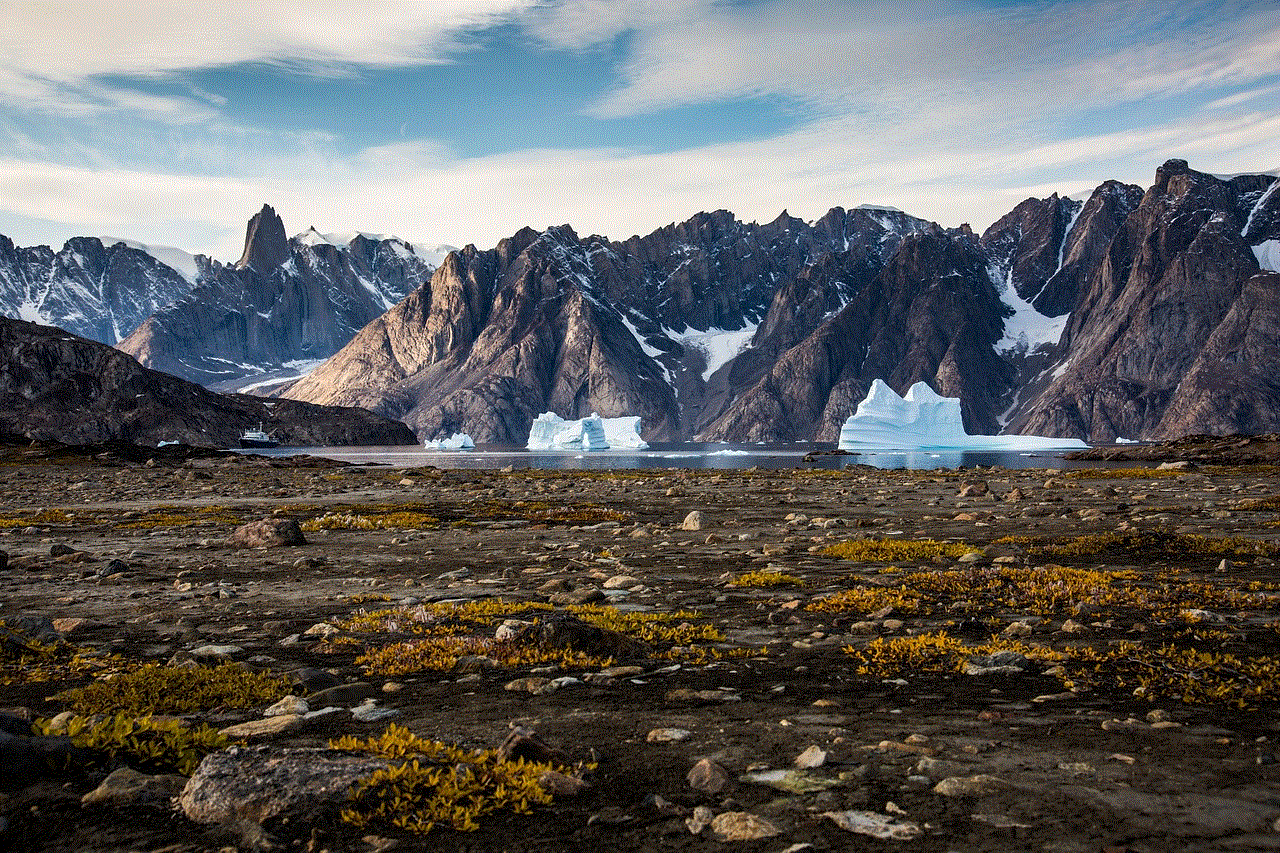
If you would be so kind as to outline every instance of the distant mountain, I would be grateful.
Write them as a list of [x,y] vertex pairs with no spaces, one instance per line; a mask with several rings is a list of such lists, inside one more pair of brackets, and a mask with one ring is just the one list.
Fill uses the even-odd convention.
[[902,393],[917,380],[960,400],[970,432],[1017,432],[1108,441],[1118,438],[1163,439],[1191,432],[1280,431],[1280,181],[1270,173],[1215,177],[1170,159],[1147,188],[1107,180],[1087,198],[1028,198],[978,236],[967,225],[951,230],[885,207],[834,208],[814,223],[783,214],[765,224],[742,222],[725,210],[704,213],[624,241],[579,235],[568,225],[519,231],[489,250],[421,251],[396,238],[365,234],[287,236],[283,222],[268,205],[249,222],[243,255],[233,266],[127,243],[77,237],[56,254],[48,248],[20,249],[0,238],[0,307],[12,315],[53,322],[111,342],[150,366],[221,389],[253,389],[318,404],[366,407],[408,424],[427,439],[464,431],[480,442],[523,444],[534,416],[548,409],[566,417],[640,415],[647,440],[830,441],[876,378]]
[[399,238],[371,234],[321,235],[312,228],[290,240],[276,211],[266,206],[250,220],[241,261],[229,266],[205,257],[114,238],[73,237],[58,253],[46,247],[21,248],[0,236],[0,314],[55,326],[123,349],[146,365],[214,387],[233,389],[296,376],[344,345],[356,331],[426,281],[449,247],[421,251]]
[[1107,181],[1083,201],[1054,196],[1022,202],[979,237],[966,226],[949,230],[886,208],[836,209],[812,224],[784,214],[768,225],[744,224],[722,210],[622,242],[578,237],[568,226],[520,232],[488,252],[469,247],[448,257],[433,277],[319,368],[282,392],[289,398],[364,406],[404,420],[426,438],[463,430],[479,441],[523,443],[534,415],[549,409],[567,417],[641,415],[646,438],[753,441],[834,440],[840,424],[878,377],[901,393],[917,380],[960,400],[970,432],[1010,431],[1107,441],[1117,438],[1163,438],[1190,433],[1280,430],[1280,338],[1275,268],[1280,257],[1280,192],[1273,174],[1213,177],[1173,159],[1159,169],[1151,189]]
[[346,344],[359,329],[426,282],[435,268],[432,256],[419,256],[411,245],[399,239],[357,234],[341,246],[311,229],[288,240],[281,218],[267,204],[248,223],[243,256],[233,267],[211,262],[190,291],[152,314],[118,345],[142,364],[216,388],[234,389],[284,376],[295,377]]
[[58,253],[46,246],[19,248],[8,238],[0,235],[0,314],[55,326],[113,346],[155,311],[189,296],[202,269],[207,269],[208,259],[166,249],[155,249],[113,238],[77,237],[67,241]]
[[245,395],[217,394],[193,383],[141,367],[134,359],[112,348],[53,327],[0,317],[0,432],[72,443],[95,443],[114,440],[153,445],[166,440],[211,447],[234,447],[241,432],[260,425],[284,445],[325,445],[348,444],[381,445],[414,443],[414,435],[403,425],[362,410],[318,406],[286,400],[266,400]]
[[[287,397],[331,404],[360,405],[403,420],[427,437],[463,429],[480,442],[524,443],[535,415],[551,409],[565,417],[641,415],[649,438],[689,438],[733,399],[729,363],[758,336],[762,347],[783,348],[788,333],[802,336],[824,316],[840,308],[865,282],[864,268],[877,269],[907,235],[929,229],[929,224],[896,211],[835,209],[812,226],[785,213],[766,225],[741,223],[725,210],[705,214],[620,243],[597,237],[580,238],[571,228],[525,229],[486,252],[470,246],[449,256],[430,281],[358,334],[339,354],[284,392]],[[822,264],[828,275],[779,293],[814,264]]]

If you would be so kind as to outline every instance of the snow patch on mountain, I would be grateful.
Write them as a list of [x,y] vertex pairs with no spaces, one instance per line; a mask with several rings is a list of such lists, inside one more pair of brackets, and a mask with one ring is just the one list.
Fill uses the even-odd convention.
[[1000,299],[1010,312],[1004,319],[1004,337],[994,345],[995,351],[1002,354],[1016,351],[1031,352],[1043,345],[1057,343],[1060,339],[1070,315],[1066,314],[1056,317],[1048,317],[1042,314],[1030,303],[1018,295],[1012,279],[1012,269],[1005,270],[993,265],[988,271],[993,283],[999,282],[998,286]]
[[1264,270],[1275,272],[1280,272],[1280,240],[1272,239],[1253,246],[1252,250],[1256,257],[1260,267]]
[[719,369],[737,356],[747,347],[754,336],[759,324],[751,323],[739,330],[727,330],[716,328],[710,328],[704,331],[694,329],[678,332],[667,329],[663,330],[665,335],[684,346],[700,350],[706,356],[706,367],[701,376],[705,382]]
[[131,248],[147,253],[160,262],[174,270],[184,277],[189,282],[194,283],[199,275],[199,271],[195,256],[179,248],[159,245],[145,244],[137,241],[116,237],[104,236],[98,238],[106,248],[121,242]]

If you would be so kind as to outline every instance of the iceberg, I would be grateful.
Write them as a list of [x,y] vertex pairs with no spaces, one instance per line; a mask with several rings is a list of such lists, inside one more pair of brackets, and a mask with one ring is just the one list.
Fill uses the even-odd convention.
[[526,447],[530,450],[574,451],[608,450],[609,445],[606,439],[603,420],[595,412],[589,417],[568,422],[550,411],[538,416],[532,424],[529,438]]
[[455,450],[474,449],[475,445],[471,437],[464,433],[456,433],[448,437],[434,440],[426,440],[423,444],[424,449],[443,450]]
[[632,417],[602,418],[596,413],[582,420],[566,421],[551,411],[542,414],[533,422],[526,447],[530,450],[553,450],[566,451],[624,449],[647,450],[650,446],[640,437],[641,417]]
[[1088,444],[1077,439],[1016,435],[968,435],[963,426],[959,398],[943,398],[923,382],[917,382],[909,388],[905,397],[900,397],[882,380],[876,378],[854,414],[845,421],[841,429],[838,445],[840,450],[888,449],[1014,450],[1018,451],[1085,448]]
[[607,444],[610,449],[626,449],[647,450],[650,446],[640,437],[641,425],[641,418],[637,416],[608,418],[601,418]]

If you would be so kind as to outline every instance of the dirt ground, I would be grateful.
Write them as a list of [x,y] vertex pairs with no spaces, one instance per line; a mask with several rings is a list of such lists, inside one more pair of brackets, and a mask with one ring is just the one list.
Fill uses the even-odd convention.
[[[38,773],[0,780],[1,846],[22,851],[414,850],[451,851],[919,850],[926,851],[1280,850],[1279,685],[1266,678],[1280,644],[1280,468],[1201,465],[1183,469],[886,471],[873,469],[565,472],[361,468],[238,457],[63,452],[8,447],[0,457],[1,615],[61,619],[67,643],[124,660],[164,663],[207,645],[234,646],[225,656],[249,668],[287,675],[305,666],[374,686],[377,705],[399,714],[364,724],[344,711],[264,741],[274,747],[321,746],[338,735],[376,736],[392,721],[426,737],[469,747],[495,747],[520,725],[582,764],[588,787],[524,815],[493,813],[472,833],[439,828],[424,836],[349,827],[333,813],[300,824],[268,820],[260,827],[197,824],[168,804],[122,809],[80,804],[107,770]],[[579,601],[675,617],[713,637],[611,663],[640,667],[616,677],[585,677],[606,667],[494,666],[385,675],[370,672],[357,657],[405,636],[371,630],[306,631],[365,611],[493,600],[554,605],[519,617],[545,619]],[[972,645],[1000,643],[1027,653],[1016,667],[970,675],[963,654],[954,666],[906,668],[866,650],[943,631]],[[25,718],[52,717],[68,707],[57,694],[90,678],[64,671],[45,681],[12,666],[0,682],[0,707]],[[237,525],[270,517],[316,527],[301,546],[239,549],[226,541]],[[751,813],[769,826],[767,837],[731,842],[687,823],[701,806],[716,814]],[[830,814],[868,812],[916,829],[908,841],[882,840],[845,829]],[[815,745],[826,761],[802,775],[812,790],[782,791],[751,774],[784,769]],[[1027,579],[1075,569],[1099,572],[1089,588],[1031,598]],[[858,540],[935,542],[920,552],[827,554],[828,547]],[[700,758],[713,759],[729,777],[721,791],[695,790],[685,777]],[[221,727],[261,717],[261,710],[212,707],[185,716]],[[521,678],[577,678],[545,693],[512,686]],[[959,579],[957,588],[916,596],[925,575]],[[851,588],[866,594],[839,608],[826,601]],[[1163,647],[1206,653],[1203,660],[1157,654]],[[652,740],[656,729],[682,729],[684,739]],[[982,592],[994,578],[1008,588]]]

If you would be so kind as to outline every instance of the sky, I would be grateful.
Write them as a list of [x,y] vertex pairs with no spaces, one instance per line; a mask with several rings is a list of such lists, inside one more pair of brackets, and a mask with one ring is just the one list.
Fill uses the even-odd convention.
[[276,207],[289,231],[392,233],[416,243],[491,246],[525,226],[571,225],[580,233],[624,239],[707,210],[726,208],[746,221],[770,221],[783,210],[812,221],[834,206],[891,205],[950,227],[966,222],[981,230],[1026,197],[1086,193],[1107,178],[1148,186],[1158,165],[1174,156],[1213,174],[1280,170],[1280,2],[845,2],[666,0],[420,0],[416,2],[82,2],[78,0],[0,0],[6,26],[0,34],[0,232],[21,245],[60,244],[73,235],[117,236],[232,260],[240,256],[246,220],[266,202]]

